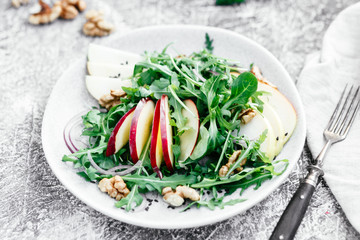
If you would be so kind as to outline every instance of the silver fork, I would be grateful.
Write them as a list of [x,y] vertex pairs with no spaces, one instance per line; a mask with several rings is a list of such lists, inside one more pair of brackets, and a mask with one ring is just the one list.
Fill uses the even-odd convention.
[[308,174],[305,179],[300,185],[281,217],[270,238],[272,240],[282,240],[293,239],[306,211],[312,196],[319,181],[319,178],[325,174],[321,168],[323,164],[323,160],[325,156],[332,144],[342,141],[346,138],[359,110],[360,106],[359,90],[360,86],[358,86],[354,94],[353,93],[354,86],[351,87],[346,95],[347,85],[342,93],[339,101],[323,133],[326,143],[322,150],[316,158],[314,163],[308,167]]

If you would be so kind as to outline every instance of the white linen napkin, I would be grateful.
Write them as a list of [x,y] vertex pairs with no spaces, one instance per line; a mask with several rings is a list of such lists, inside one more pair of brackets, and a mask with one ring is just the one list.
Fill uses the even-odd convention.
[[[307,124],[307,138],[310,150],[315,158],[325,143],[323,136],[323,130],[327,123],[346,84],[353,85],[357,88],[360,84],[360,3],[357,3],[342,11],[330,26],[327,31],[324,37],[321,53],[317,52],[308,56],[305,66],[299,78],[298,87],[305,108]],[[359,113],[347,137],[344,141],[333,145],[325,159],[323,169],[325,173],[324,177],[332,192],[344,211],[347,217],[356,230],[360,232],[360,119]]]

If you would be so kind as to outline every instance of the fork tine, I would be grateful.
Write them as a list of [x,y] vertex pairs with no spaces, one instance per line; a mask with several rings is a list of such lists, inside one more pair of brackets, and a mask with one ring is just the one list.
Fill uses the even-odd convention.
[[359,99],[357,104],[354,110],[350,120],[343,134],[346,137],[353,123],[357,113],[360,107],[360,99]]
[[345,124],[347,121],[347,120],[351,114],[352,108],[355,102],[356,105],[357,96],[360,88],[360,86],[359,86],[356,91],[346,113],[345,112],[345,116],[339,128],[339,133],[343,132]]
[[338,115],[336,120],[334,126],[333,125],[331,131],[335,133],[338,133],[339,128],[338,128],[342,119],[344,116],[344,112],[346,108],[349,98],[350,98],[353,87],[352,85],[346,97],[345,102],[344,102],[340,111],[339,115]]
[[324,128],[329,130],[331,126],[332,125],[336,115],[341,103],[343,98],[348,85],[347,83],[346,85],[337,104],[330,119],[326,128]]

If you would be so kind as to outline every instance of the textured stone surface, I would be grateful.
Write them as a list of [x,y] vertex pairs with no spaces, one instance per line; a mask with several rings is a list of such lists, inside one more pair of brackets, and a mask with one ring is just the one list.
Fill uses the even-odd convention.
[[[195,229],[173,230],[157,230],[138,227],[119,222],[105,216],[86,206],[64,188],[52,173],[45,159],[41,144],[41,125],[43,113],[52,88],[63,71],[75,60],[85,56],[87,43],[94,40],[81,34],[81,27],[85,20],[83,15],[72,21],[60,20],[50,25],[40,26],[31,26],[27,21],[29,6],[14,9],[10,5],[10,1],[1,1],[0,6],[0,184],[0,235],[2,239],[155,239],[265,239],[269,237],[275,225],[295,190],[308,162],[311,157],[306,148],[296,168],[285,183],[261,203],[244,213],[220,223]],[[221,27],[238,32],[258,42],[271,51],[285,66],[295,81],[299,74],[307,54],[320,49],[323,33],[339,11],[357,1],[353,0],[291,0],[287,1],[271,0],[247,0],[246,4],[227,7],[214,6],[214,1],[159,0],[107,0],[106,3],[112,8],[107,8],[116,24],[120,33],[127,27],[132,28],[161,24],[195,24]],[[320,183],[295,239],[359,239],[360,235],[352,227],[325,183]],[[104,2],[98,2],[94,5],[103,6]]]

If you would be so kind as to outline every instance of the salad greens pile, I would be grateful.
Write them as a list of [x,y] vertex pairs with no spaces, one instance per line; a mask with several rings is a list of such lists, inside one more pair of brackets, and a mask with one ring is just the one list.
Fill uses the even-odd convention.
[[[124,146],[120,151],[107,158],[105,154],[108,140],[116,124],[123,115],[132,108],[143,98],[150,98],[156,102],[165,93],[169,98],[171,117],[170,123],[173,129],[174,173],[169,172],[165,166],[160,169],[164,176],[161,180],[153,171],[150,164],[149,153],[150,139],[146,144],[140,158],[141,164],[135,172],[122,176],[128,187],[131,191],[129,195],[116,203],[116,207],[123,207],[128,211],[142,203],[143,199],[142,193],[153,191],[161,192],[164,187],[170,187],[175,188],[179,185],[187,185],[200,191],[201,199],[188,205],[206,206],[211,209],[217,207],[222,208],[227,205],[233,205],[245,199],[238,199],[226,201],[223,198],[239,189],[244,190],[252,186],[257,190],[264,181],[282,173],[286,168],[287,160],[272,161],[260,150],[260,146],[266,137],[266,131],[256,140],[250,140],[238,134],[240,127],[239,113],[245,109],[252,108],[261,114],[263,102],[258,98],[262,93],[257,91],[257,78],[250,72],[239,67],[237,62],[212,55],[213,41],[206,33],[205,49],[187,56],[181,55],[174,57],[167,53],[168,46],[161,52],[145,53],[145,60],[136,64],[132,78],[133,86],[128,88],[123,88],[127,96],[121,99],[121,104],[113,107],[107,112],[94,108],[82,117],[84,126],[83,136],[89,136],[89,147],[63,157],[63,161],[74,162],[74,167],[81,170],[77,173],[88,181],[98,181],[112,176],[99,173],[92,165],[88,158],[90,153],[93,160],[100,168],[107,170],[119,165],[133,165],[130,154],[128,145]],[[181,110],[188,107],[182,101],[186,99],[192,99],[196,105],[200,116],[200,131],[196,146],[191,156],[183,161],[177,161],[180,154],[179,136],[187,129],[186,123],[187,119],[182,116]],[[241,154],[238,159],[230,168],[225,177],[219,177],[219,169],[226,163],[233,152],[242,148]],[[241,172],[234,172],[244,158],[248,159]],[[275,164],[283,164],[281,172],[275,171]]]

